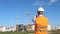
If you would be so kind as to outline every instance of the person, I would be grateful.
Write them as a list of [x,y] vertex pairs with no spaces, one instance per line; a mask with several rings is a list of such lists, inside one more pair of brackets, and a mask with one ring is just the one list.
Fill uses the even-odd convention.
[[48,28],[48,17],[47,19],[44,15],[43,17],[44,9],[41,7],[39,7],[37,12],[38,14],[36,17],[35,15],[33,21],[35,24],[35,34],[48,34],[47,30],[48,32],[48,30],[47,26]]

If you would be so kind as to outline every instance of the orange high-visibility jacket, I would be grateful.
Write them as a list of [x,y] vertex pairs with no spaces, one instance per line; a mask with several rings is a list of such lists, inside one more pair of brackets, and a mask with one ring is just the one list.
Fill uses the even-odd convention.
[[47,26],[48,28],[48,19],[46,17],[42,16],[38,16],[36,19],[36,23],[35,28],[36,32],[35,30],[35,34],[48,34],[47,30],[48,30]]

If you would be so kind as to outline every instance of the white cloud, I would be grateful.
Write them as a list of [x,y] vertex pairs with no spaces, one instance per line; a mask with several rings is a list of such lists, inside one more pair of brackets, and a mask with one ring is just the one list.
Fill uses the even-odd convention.
[[58,1],[56,0],[50,0],[48,4],[49,5],[53,4],[54,3]]
[[38,1],[33,4],[34,5],[38,5],[39,3],[39,1]]
[[51,0],[50,2],[55,3],[53,2],[57,2],[57,0]]
[[58,1],[56,0],[51,0],[47,2],[39,1],[35,1],[37,2],[33,3],[33,6],[42,6],[47,5],[51,5],[56,2]]
[[44,5],[45,2],[39,1],[36,2],[32,5],[34,6],[38,5],[36,6],[40,6]]

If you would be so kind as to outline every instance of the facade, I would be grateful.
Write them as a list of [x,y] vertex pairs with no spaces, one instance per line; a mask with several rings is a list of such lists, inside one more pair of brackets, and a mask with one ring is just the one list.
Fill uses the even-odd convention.
[[52,29],[51,25],[48,25],[48,31],[51,31]]
[[58,28],[59,31],[60,29],[60,27],[56,27]]
[[10,27],[5,30],[8,32],[12,32],[16,31],[16,27]]
[[24,31],[27,31],[27,25],[24,25]]
[[35,24],[32,24],[31,26],[31,30],[34,31],[35,29]]
[[[28,25],[19,24],[18,27],[18,32],[23,31],[34,31],[35,29],[35,24],[26,24]],[[16,27],[16,26],[5,28],[7,27],[1,26],[0,27],[0,32],[15,32],[17,28]],[[60,27],[58,27],[54,26],[54,27],[50,25],[48,25],[48,31],[55,30],[60,30]]]
[[24,25],[22,24],[20,24],[16,26],[16,31],[21,32],[19,31],[24,31]]
[[0,26],[0,32],[5,32],[6,30],[7,29],[3,26]]
[[31,31],[31,24],[27,24],[27,31]]

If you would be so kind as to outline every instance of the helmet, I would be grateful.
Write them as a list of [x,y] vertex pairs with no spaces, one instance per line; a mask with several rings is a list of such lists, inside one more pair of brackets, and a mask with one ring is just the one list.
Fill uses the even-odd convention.
[[44,13],[44,8],[40,7],[39,6],[38,11],[43,11]]

